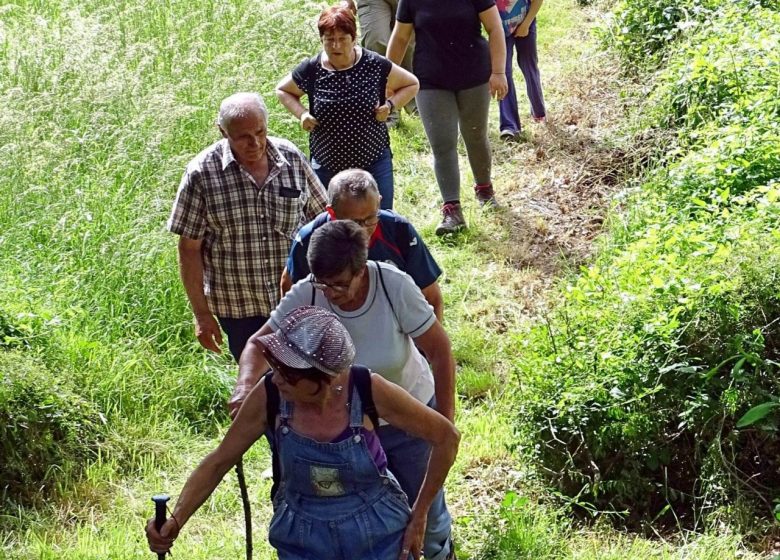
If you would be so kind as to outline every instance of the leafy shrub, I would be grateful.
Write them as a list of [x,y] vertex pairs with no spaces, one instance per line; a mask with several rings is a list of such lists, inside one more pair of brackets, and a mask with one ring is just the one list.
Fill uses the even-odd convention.
[[766,8],[739,5],[721,9],[711,23],[682,48],[673,51],[668,66],[660,76],[651,100],[648,126],[683,127],[687,131],[707,123],[762,124],[766,127],[774,126],[780,118],[780,97],[776,86],[780,81],[780,13]]
[[100,439],[102,426],[94,407],[77,394],[62,376],[49,371],[40,362],[17,351],[0,351],[0,466],[1,496],[13,503],[28,503],[52,492],[60,482],[78,475],[85,460],[92,457]]
[[710,17],[718,3],[718,0],[684,0],[674,3],[664,0],[623,0],[614,11],[614,20],[605,35],[606,43],[614,49],[623,59],[627,67],[637,66],[642,67],[657,64],[664,58],[665,50],[669,44],[689,30],[696,28]]
[[[680,513],[713,501],[702,486],[705,470],[709,479],[733,480],[726,493],[731,498],[735,489],[764,485],[772,497],[780,495],[780,484],[770,474],[780,468],[775,426],[769,421],[746,433],[734,429],[736,421],[749,408],[779,395],[780,318],[780,250],[775,232],[780,220],[763,215],[735,230],[712,221],[659,226],[620,253],[587,270],[567,291],[550,324],[533,332],[520,371],[523,392],[519,426],[551,479],[562,492],[600,510],[630,512],[634,516],[656,515],[669,503]],[[725,440],[731,443],[731,457],[727,459],[720,448]]]

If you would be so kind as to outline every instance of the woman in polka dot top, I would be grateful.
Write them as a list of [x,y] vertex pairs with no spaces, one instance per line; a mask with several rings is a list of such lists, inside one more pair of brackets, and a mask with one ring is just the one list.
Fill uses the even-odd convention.
[[[391,210],[393,202],[393,174],[389,135],[385,121],[393,109],[401,108],[414,97],[420,86],[415,76],[382,56],[357,46],[355,15],[344,4],[325,9],[319,17],[318,26],[323,51],[299,65],[279,83],[276,90],[277,96],[286,109],[298,118],[304,130],[310,133],[310,150],[313,168],[326,188],[332,176],[345,169],[358,168],[368,171],[377,181],[382,198],[381,207]],[[301,97],[308,96],[309,109],[302,104]]]

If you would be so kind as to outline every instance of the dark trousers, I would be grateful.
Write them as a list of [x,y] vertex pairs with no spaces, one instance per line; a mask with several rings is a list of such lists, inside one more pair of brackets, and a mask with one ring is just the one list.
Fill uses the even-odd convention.
[[253,316],[244,318],[233,318],[217,317],[218,321],[228,338],[228,343],[230,351],[237,363],[249,338],[267,322],[268,318],[263,316]]
[[532,117],[545,117],[546,113],[538,64],[536,41],[537,33],[536,20],[530,25],[528,36],[520,38],[512,36],[505,37],[507,54],[505,71],[508,84],[508,94],[499,102],[500,122],[500,131],[520,132],[521,126],[518,111],[518,104],[516,90],[512,76],[513,70],[513,51],[517,52],[517,62],[525,80],[527,96],[530,102]]

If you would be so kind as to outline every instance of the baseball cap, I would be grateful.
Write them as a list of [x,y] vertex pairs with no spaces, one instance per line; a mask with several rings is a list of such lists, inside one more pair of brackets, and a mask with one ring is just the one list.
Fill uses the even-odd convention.
[[297,369],[306,369],[313,367],[334,377],[353,364],[356,352],[351,336],[335,314],[322,308],[313,306],[303,306],[290,311],[280,322],[280,329],[273,333],[259,337],[258,341],[278,360],[286,366]]

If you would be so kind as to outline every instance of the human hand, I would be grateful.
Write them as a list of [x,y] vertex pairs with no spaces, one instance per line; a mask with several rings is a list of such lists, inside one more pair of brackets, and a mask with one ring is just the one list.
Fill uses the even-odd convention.
[[146,535],[150,550],[155,553],[162,554],[169,552],[180,530],[178,523],[173,517],[170,517],[161,528],[158,533],[154,517],[149,520],[146,527]]
[[514,37],[520,38],[527,37],[529,33],[530,23],[526,24],[525,21],[519,25],[513,33]]
[[502,100],[507,95],[508,89],[508,85],[505,73],[496,74],[498,73],[492,73],[489,80],[490,95],[498,100]]
[[426,526],[426,515],[417,515],[413,512],[404,534],[402,545],[402,550],[397,560],[408,560],[410,553],[415,560],[420,560],[423,556],[423,542]]
[[392,110],[390,103],[386,102],[381,105],[377,105],[374,111],[376,120],[380,122],[385,122],[388,118]]
[[302,127],[305,131],[310,132],[319,124],[317,119],[310,114],[309,111],[306,111],[300,115],[300,123]]
[[208,350],[220,354],[221,352],[220,346],[223,342],[221,330],[217,321],[210,312],[195,313],[195,335],[202,346]]
[[235,419],[241,406],[251,390],[251,387],[248,387],[238,382],[228,402],[228,408],[231,419]]

